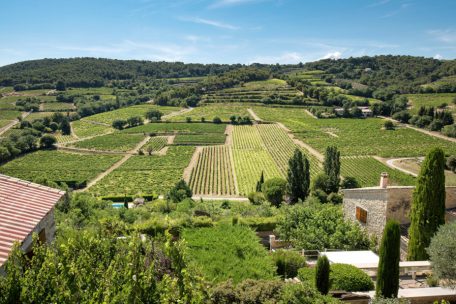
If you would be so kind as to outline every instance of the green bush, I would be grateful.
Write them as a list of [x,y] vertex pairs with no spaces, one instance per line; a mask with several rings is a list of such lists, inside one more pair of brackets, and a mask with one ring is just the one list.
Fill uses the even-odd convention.
[[335,299],[330,296],[324,296],[319,293],[314,287],[309,284],[305,283],[298,284],[286,284],[282,289],[281,300],[277,303],[282,304],[333,304],[340,302],[336,299]]
[[285,193],[287,183],[285,179],[279,178],[272,178],[270,179],[265,181],[265,182],[262,186],[262,192],[263,192],[266,199],[270,202],[276,206],[280,205],[283,199],[283,197]]
[[272,257],[277,267],[277,271],[278,275],[284,278],[293,278],[297,276],[299,269],[306,266],[305,258],[299,253],[295,251],[285,250],[278,250],[272,253]]
[[[359,269],[351,265],[345,264],[339,264],[331,264],[330,281],[331,285],[330,290],[358,291],[368,291],[374,289],[374,283],[366,273]],[[301,281],[310,283],[314,285],[315,268],[302,268],[298,270],[298,277]]]
[[253,192],[248,195],[248,197],[249,201],[254,205],[258,205],[262,204],[265,200],[263,193],[259,192]]
[[214,288],[212,294],[212,303],[223,304],[241,303],[245,304],[276,303],[280,300],[281,295],[281,291],[285,283],[279,280],[256,280],[248,279],[243,281],[236,285],[234,285],[231,279],[222,283],[221,283]]

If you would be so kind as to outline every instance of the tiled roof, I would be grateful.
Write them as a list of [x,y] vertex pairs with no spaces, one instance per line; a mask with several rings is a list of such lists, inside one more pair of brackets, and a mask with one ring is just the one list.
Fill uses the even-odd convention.
[[15,241],[23,241],[54,206],[66,192],[55,189],[4,175],[0,174],[0,266],[6,261],[13,245]]

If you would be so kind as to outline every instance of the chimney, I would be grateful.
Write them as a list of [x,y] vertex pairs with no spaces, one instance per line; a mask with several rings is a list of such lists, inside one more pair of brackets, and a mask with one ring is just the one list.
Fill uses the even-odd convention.
[[387,188],[388,184],[388,173],[384,172],[382,173],[381,174],[380,183],[380,187],[383,188]]

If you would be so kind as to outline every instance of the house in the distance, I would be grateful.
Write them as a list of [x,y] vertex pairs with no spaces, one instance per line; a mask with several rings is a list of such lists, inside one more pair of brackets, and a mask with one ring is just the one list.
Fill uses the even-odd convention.
[[40,242],[50,242],[54,237],[55,230],[54,213],[54,207],[62,198],[66,192],[59,190],[0,174],[0,274],[2,273],[2,269],[12,249],[14,242],[19,242],[23,251],[27,253],[32,253],[32,237],[33,233],[38,234]]

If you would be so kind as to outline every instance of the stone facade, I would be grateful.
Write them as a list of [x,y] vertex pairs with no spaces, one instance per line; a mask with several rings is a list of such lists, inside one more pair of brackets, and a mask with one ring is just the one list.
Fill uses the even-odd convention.
[[[343,202],[344,214],[346,218],[356,222],[366,228],[368,232],[377,236],[381,237],[385,225],[388,219],[392,219],[396,220],[401,224],[410,224],[409,214],[410,212],[414,187],[403,187],[393,186],[391,187],[378,187],[351,189],[344,190],[344,200]],[[446,209],[456,208],[456,187],[446,187]],[[367,211],[367,220],[365,224],[356,219],[356,207],[359,207]]]
[[54,209],[51,209],[46,215],[30,233],[23,241],[21,247],[26,253],[32,250],[33,235],[34,233],[38,234],[43,231],[47,243],[50,243],[54,238],[56,229],[55,225],[54,214]]

